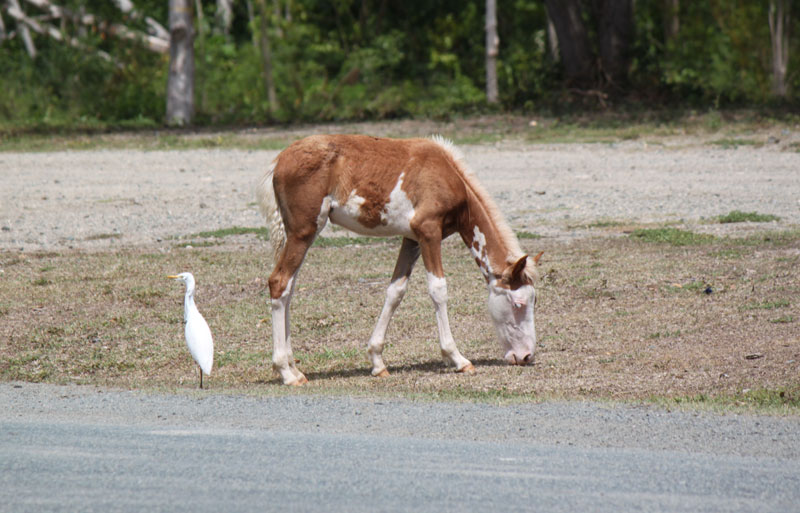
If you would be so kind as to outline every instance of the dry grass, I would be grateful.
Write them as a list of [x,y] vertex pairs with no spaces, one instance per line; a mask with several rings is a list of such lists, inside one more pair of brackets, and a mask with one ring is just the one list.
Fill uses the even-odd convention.
[[[540,238],[520,241],[530,253],[546,250],[538,292],[537,329],[540,338],[534,367],[507,367],[500,358],[485,307],[485,284],[459,240],[448,241],[445,250],[451,324],[461,351],[478,366],[477,376],[456,375],[441,363],[432,308],[420,269],[412,278],[411,287],[390,328],[385,358],[392,374],[388,379],[370,378],[365,345],[378,314],[399,244],[393,242],[343,247],[314,247],[305,263],[293,305],[293,346],[300,367],[312,381],[305,391],[472,399],[560,397],[636,400],[729,400],[746,402],[749,394],[788,405],[796,411],[800,403],[800,232],[786,232],[742,239],[715,239],[689,246],[649,243],[635,238],[607,236],[560,244]],[[165,275],[191,269],[198,281],[197,302],[214,332],[216,347],[215,371],[208,382],[212,390],[263,393],[288,393],[271,372],[266,276],[271,265],[268,250],[256,242],[242,249],[240,244],[173,250],[165,254],[134,251],[95,253],[72,252],[35,254],[0,253],[0,380],[74,382],[136,388],[193,388],[197,373],[183,342],[182,307],[183,289]]]

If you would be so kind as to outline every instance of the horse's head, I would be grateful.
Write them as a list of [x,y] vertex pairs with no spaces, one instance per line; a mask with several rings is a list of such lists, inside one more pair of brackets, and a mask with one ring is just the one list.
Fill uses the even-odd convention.
[[495,327],[499,343],[505,359],[510,365],[525,365],[532,363],[536,340],[534,318],[535,292],[533,284],[535,274],[534,268],[542,253],[531,259],[526,255],[509,264],[500,275],[489,282],[489,311]]

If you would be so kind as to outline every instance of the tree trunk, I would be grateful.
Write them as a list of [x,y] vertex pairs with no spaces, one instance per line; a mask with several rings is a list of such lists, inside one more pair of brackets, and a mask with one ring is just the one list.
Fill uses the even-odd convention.
[[664,0],[664,21],[665,41],[668,42],[675,40],[677,38],[680,28],[680,19],[679,15],[680,11],[680,0]]
[[579,87],[591,87],[595,71],[594,60],[590,48],[586,28],[582,20],[580,0],[546,0],[547,11],[553,23],[558,38],[559,48],[568,85]]
[[497,57],[499,53],[499,38],[497,33],[496,0],[486,0],[486,88],[487,102],[493,104],[499,102],[497,75]]
[[595,0],[596,10],[598,18],[599,53],[602,73],[607,83],[619,87],[624,86],[627,80],[630,58],[629,49],[633,33],[633,9],[632,0]]
[[789,56],[789,36],[790,0],[770,0],[768,18],[772,51],[772,91],[773,95],[779,98],[785,98],[787,95],[786,75]]
[[2,16],[2,10],[0,10],[0,42],[1,42],[6,39],[6,30],[4,22]]
[[554,62],[559,62],[559,52],[558,39],[556,31],[552,19],[548,12],[547,21],[547,35],[550,59]]
[[194,52],[193,47],[194,35],[192,9],[192,0],[169,0],[170,57],[167,90],[166,120],[168,124],[184,126],[191,123],[194,115]]
[[233,0],[217,0],[216,5],[216,22],[215,20],[216,30],[226,36],[230,35],[230,32],[233,20]]
[[260,23],[259,38],[259,47],[262,59],[262,74],[267,92],[270,113],[273,115],[277,112],[279,106],[278,103],[276,89],[274,81],[272,65],[272,56],[268,28],[269,12],[266,0],[258,0],[258,7],[260,11],[258,15]]
[[[17,23],[17,30],[21,37],[27,52],[32,59],[36,57],[37,52],[28,26],[24,23]],[[8,4],[10,8],[16,10],[24,16],[24,12],[22,10],[18,0],[8,0]]]

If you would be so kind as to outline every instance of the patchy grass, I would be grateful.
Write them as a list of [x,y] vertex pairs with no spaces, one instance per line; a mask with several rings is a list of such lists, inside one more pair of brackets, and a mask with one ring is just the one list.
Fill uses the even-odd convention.
[[365,246],[380,245],[395,241],[399,241],[399,238],[381,237],[363,237],[359,236],[355,237],[343,236],[326,237],[322,236],[318,236],[315,240],[313,245],[317,247],[332,248],[338,248],[350,246]]
[[[392,376],[384,379],[371,378],[365,346],[384,301],[385,289],[394,266],[399,241],[311,248],[299,278],[292,306],[293,354],[312,383],[302,393],[366,394],[454,400],[535,401],[544,398],[661,401],[666,404],[713,405],[722,408],[779,408],[800,414],[796,399],[800,381],[800,326],[789,309],[800,292],[800,269],[794,257],[800,250],[800,233],[783,232],[742,239],[712,239],[702,245],[644,244],[629,238],[597,238],[551,244],[537,291],[537,328],[540,338],[533,366],[521,368],[504,365],[486,311],[486,285],[461,242],[452,237],[444,246],[451,327],[461,350],[479,369],[475,376],[457,375],[440,361],[435,318],[423,273],[417,271],[390,327],[385,358]],[[164,277],[180,269],[190,269],[198,280],[197,303],[215,335],[216,365],[208,383],[212,390],[275,394],[293,393],[280,385],[271,370],[270,318],[266,278],[271,265],[264,251],[223,244],[212,249],[152,253],[130,250],[89,253],[0,253],[2,313],[0,335],[0,380],[71,382],[149,389],[196,386],[196,371],[183,341],[182,314],[183,289]],[[717,254],[737,251],[748,266],[735,266]],[[523,239],[523,249],[533,252],[532,241]],[[703,293],[708,283],[714,292]]]
[[778,299],[780,300],[767,301],[752,303],[745,305],[742,309],[749,310],[753,310],[757,309],[766,310],[771,310],[780,308],[784,308],[789,307],[790,303],[788,299]]
[[[781,119],[756,111],[710,111],[706,112],[665,110],[621,112],[606,110],[602,112],[556,116],[487,115],[440,121],[419,119],[376,122],[350,122],[322,125],[243,128],[235,126],[224,132],[201,128],[189,129],[165,128],[145,119],[114,125],[94,120],[70,126],[31,125],[6,125],[0,119],[0,151],[65,151],[106,149],[173,150],[220,148],[254,150],[280,150],[302,137],[318,132],[341,133],[361,133],[389,137],[418,137],[441,133],[458,144],[501,144],[509,142],[536,143],[600,143],[611,144],[634,141],[657,146],[675,138],[683,145],[710,144],[724,148],[735,148],[742,145],[761,146],[776,129],[794,129],[794,117]],[[798,151],[797,143],[789,142],[784,146],[790,151]]]
[[689,396],[679,396],[671,398],[659,397],[652,397],[647,401],[668,409],[674,408],[722,412],[732,411],[741,412],[782,415],[791,414],[796,415],[800,410],[800,387],[795,386],[772,389],[752,389],[746,388],[732,393],[713,395],[702,393]]
[[590,223],[585,226],[588,228],[607,228],[623,226],[627,223],[623,223],[625,222],[609,219],[603,219]]
[[95,234],[86,237],[86,241],[115,239],[119,239],[123,236],[119,233],[101,233],[99,234]]
[[527,239],[539,239],[543,237],[541,235],[530,232],[524,231],[518,231],[516,232],[515,232],[518,239],[522,240]]
[[263,239],[268,239],[268,231],[266,227],[244,227],[235,226],[231,227],[210,231],[199,232],[188,236],[188,238],[222,238],[232,236],[250,234],[254,234]]
[[728,223],[755,222],[764,222],[779,221],[781,217],[769,214],[760,214],[756,212],[746,212],[735,210],[728,214],[718,217],[718,222],[723,224]]
[[752,139],[748,139],[729,137],[726,137],[711,141],[711,144],[719,147],[723,149],[736,149],[740,146],[744,146],[759,147],[763,146],[763,142]]
[[682,246],[706,244],[714,240],[715,236],[708,234],[700,234],[675,228],[651,228],[646,229],[636,229],[629,235],[633,239],[651,243],[663,243],[675,246]]

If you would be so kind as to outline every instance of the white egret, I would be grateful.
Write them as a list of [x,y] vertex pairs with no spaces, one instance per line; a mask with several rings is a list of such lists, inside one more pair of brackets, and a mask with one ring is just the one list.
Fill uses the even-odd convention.
[[193,275],[187,271],[176,275],[171,275],[167,278],[182,281],[186,286],[184,306],[185,333],[186,343],[193,358],[200,368],[200,388],[203,389],[203,374],[210,375],[213,363],[213,342],[211,332],[207,323],[197,308],[194,301],[195,281]]

